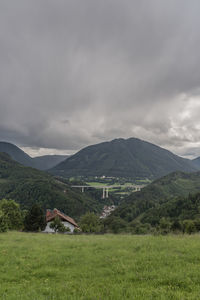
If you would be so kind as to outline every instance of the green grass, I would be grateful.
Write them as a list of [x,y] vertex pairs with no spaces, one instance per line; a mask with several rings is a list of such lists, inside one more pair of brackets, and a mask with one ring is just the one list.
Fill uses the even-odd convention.
[[97,187],[106,186],[109,184],[107,183],[93,182],[87,182],[85,183],[91,186],[99,186]]
[[11,232],[0,235],[0,300],[7,300],[64,300],[73,299],[98,300],[111,299],[115,300],[130,299],[168,299],[200,299],[200,287],[199,283],[200,273],[200,236],[163,236],[165,237],[120,235],[78,236],[34,234]]

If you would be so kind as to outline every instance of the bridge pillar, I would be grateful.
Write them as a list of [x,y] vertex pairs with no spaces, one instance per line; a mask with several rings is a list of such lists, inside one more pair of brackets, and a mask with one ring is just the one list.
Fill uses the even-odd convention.
[[108,187],[106,190],[106,198],[108,198]]
[[103,188],[103,194],[102,198],[105,199],[105,188]]
[[84,191],[84,187],[81,188],[82,194]]

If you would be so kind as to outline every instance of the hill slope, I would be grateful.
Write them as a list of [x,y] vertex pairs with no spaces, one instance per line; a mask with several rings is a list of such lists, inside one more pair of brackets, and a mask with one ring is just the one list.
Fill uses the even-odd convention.
[[[124,201],[116,210],[116,211],[112,214],[121,218],[127,222],[131,222],[134,220],[139,220],[145,223],[145,222],[153,224],[159,222],[160,218],[166,214],[167,208],[170,209],[170,205],[176,201],[175,199],[179,197],[186,197],[190,193],[198,193],[200,190],[200,172],[188,174],[180,172],[176,172],[155,181],[143,189],[142,188],[141,192],[133,193],[128,197]],[[174,208],[178,205],[174,204],[174,206],[171,206],[171,210],[176,209]]]
[[0,152],[4,152],[10,155],[12,159],[13,159],[23,165],[39,169],[40,170],[47,170],[55,166],[59,163],[68,158],[68,156],[66,155],[48,155],[36,157],[32,158],[18,147],[16,145],[6,142],[0,142]]
[[106,142],[90,146],[83,149],[65,161],[60,163],[50,171],[54,174],[62,176],[77,176],[82,175],[100,176],[102,175],[119,177],[150,178],[158,178],[175,171],[193,172],[197,170],[190,160],[184,159],[164,149],[150,143],[134,138],[128,139],[117,139],[110,142]]
[[41,204],[44,209],[51,208],[51,209],[56,207],[65,213],[73,217],[78,218],[83,214],[89,211],[93,211],[96,212],[101,210],[102,204],[97,199],[93,198],[87,193],[82,193],[75,189],[71,189],[69,185],[60,182],[44,172],[31,168],[23,166],[10,158],[10,156],[4,153],[0,153],[0,199],[5,198],[9,199],[9,198],[13,199],[21,205],[21,207],[26,209],[36,202]]
[[14,160],[25,166],[35,167],[35,163],[33,159],[34,158],[32,158],[18,147],[13,144],[6,142],[0,142],[0,152],[4,152],[10,155],[12,158]]

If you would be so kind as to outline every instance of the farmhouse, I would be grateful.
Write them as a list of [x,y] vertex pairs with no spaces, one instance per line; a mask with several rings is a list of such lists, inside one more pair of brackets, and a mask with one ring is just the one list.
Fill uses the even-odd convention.
[[49,208],[46,212],[46,220],[47,224],[45,229],[44,232],[51,233],[55,232],[54,231],[50,226],[51,222],[57,217],[59,217],[60,218],[62,222],[65,227],[70,229],[71,232],[73,232],[75,228],[78,228],[78,226],[74,220],[70,217],[61,212],[57,209],[56,208],[53,210],[49,210]]

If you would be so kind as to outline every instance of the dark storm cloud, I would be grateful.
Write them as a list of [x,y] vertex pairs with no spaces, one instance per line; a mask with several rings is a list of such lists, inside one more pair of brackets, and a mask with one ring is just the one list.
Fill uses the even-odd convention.
[[200,4],[199,0],[120,0],[83,0],[72,1],[64,0],[22,0],[0,0],[0,140],[8,140],[22,146],[44,148],[75,150],[87,145],[118,137],[126,137],[135,136],[158,144],[182,155],[194,153],[200,155],[200,123],[199,119],[200,105],[200,21],[199,16]]

